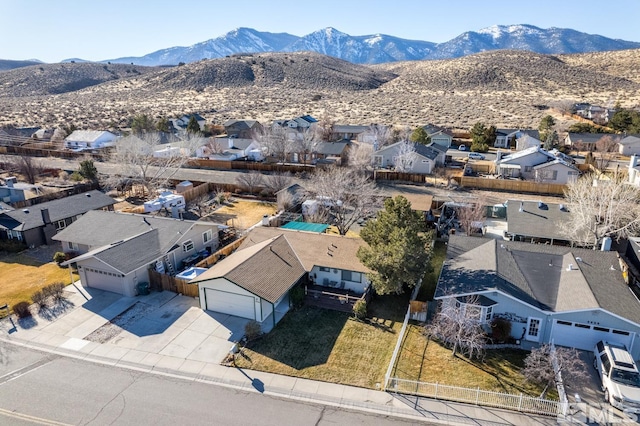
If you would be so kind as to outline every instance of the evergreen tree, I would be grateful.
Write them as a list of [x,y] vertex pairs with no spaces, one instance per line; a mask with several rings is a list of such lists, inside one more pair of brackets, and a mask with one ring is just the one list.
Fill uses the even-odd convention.
[[134,134],[138,134],[146,133],[154,129],[154,124],[152,120],[145,114],[139,114],[134,116],[132,120],[130,125],[131,129]]
[[156,124],[156,129],[160,132],[169,133],[170,131],[170,125],[169,120],[165,117],[161,118],[160,118]]
[[426,145],[430,143],[430,138],[424,127],[417,127],[412,133],[410,137],[410,141]]
[[427,232],[424,217],[418,212],[411,209],[411,205],[407,199],[398,195],[395,199],[386,199],[384,210],[378,212],[376,219],[368,222],[361,231],[361,236],[368,245],[360,248],[356,254],[362,263],[373,271],[368,275],[377,294],[403,293],[404,289],[414,287],[424,273],[431,255],[431,244],[432,234]]
[[94,181],[97,179],[98,172],[92,160],[91,159],[87,159],[80,162],[78,173],[84,178]]
[[188,133],[197,134],[201,132],[200,126],[195,117],[193,114],[190,118],[186,129]]
[[547,115],[542,118],[538,129],[540,133],[540,140],[544,141],[546,142],[549,136],[552,132],[555,125],[555,121],[551,115]]
[[494,126],[490,126],[488,129],[482,122],[475,123],[470,132],[472,138],[471,151],[476,152],[488,152],[489,143],[495,140],[495,134],[496,130]]

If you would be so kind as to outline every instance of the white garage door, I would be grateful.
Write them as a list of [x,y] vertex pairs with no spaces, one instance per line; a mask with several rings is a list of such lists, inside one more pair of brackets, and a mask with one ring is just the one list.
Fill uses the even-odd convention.
[[593,350],[597,342],[602,340],[624,344],[629,348],[632,342],[634,333],[624,330],[613,329],[594,325],[558,320],[554,321],[551,337],[556,345],[566,346],[584,350]]
[[224,313],[250,319],[255,319],[254,298],[251,296],[242,295],[234,293],[205,288],[206,305],[206,309],[211,311]]
[[123,294],[123,287],[122,283],[123,277],[117,274],[91,268],[84,268],[86,280],[87,281],[86,286],[120,294]]

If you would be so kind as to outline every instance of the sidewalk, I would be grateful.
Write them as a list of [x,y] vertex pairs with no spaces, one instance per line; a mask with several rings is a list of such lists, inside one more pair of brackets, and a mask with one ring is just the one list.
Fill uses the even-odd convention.
[[[161,340],[165,346],[149,347],[144,344],[144,351],[139,345],[134,348],[136,339],[141,340],[148,336],[138,337],[127,334],[127,346],[109,341],[102,343],[86,340],[85,337],[134,305],[138,301],[151,299],[128,298],[105,292],[98,298],[93,298],[79,285],[69,292],[67,310],[46,318],[38,317],[24,327],[11,317],[0,320],[0,341],[96,363],[220,385],[273,396],[397,417],[443,424],[503,425],[549,425],[558,423],[556,418],[541,417],[510,411],[428,399],[361,388],[223,366],[216,362],[210,362],[166,349],[177,336],[153,336]],[[149,302],[166,304],[178,295],[168,292],[163,292]],[[83,305],[93,303],[92,310],[87,310]],[[188,310],[184,316],[194,316]],[[173,322],[185,321],[180,317]],[[173,333],[166,329],[165,333]]]

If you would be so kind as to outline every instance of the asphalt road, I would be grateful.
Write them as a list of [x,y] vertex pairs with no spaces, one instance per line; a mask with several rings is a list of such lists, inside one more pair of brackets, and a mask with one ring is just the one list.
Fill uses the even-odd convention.
[[416,424],[408,420],[283,399],[262,394],[236,390],[212,384],[122,369],[44,353],[2,343],[0,350],[0,424],[22,425],[45,424],[103,425],[110,424],[129,425],[308,425],[381,425]]

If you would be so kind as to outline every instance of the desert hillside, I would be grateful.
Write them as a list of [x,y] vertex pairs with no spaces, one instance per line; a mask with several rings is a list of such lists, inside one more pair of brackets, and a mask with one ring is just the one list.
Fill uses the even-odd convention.
[[378,123],[413,126],[429,122],[459,128],[468,128],[478,121],[503,127],[537,127],[541,117],[553,111],[548,108],[562,101],[581,101],[604,105],[618,102],[627,107],[640,105],[640,72],[635,64],[640,63],[640,50],[554,56],[520,51],[493,51],[451,60],[402,62],[370,66],[357,65],[311,52],[240,55],[203,61],[171,68],[152,68],[95,64],[54,64],[0,72],[0,124],[52,126],[73,123],[82,129],[124,125],[129,117],[139,113],[169,117],[191,112],[199,112],[211,122],[220,123],[229,118],[252,118],[264,121],[310,114],[320,117],[326,115],[341,123],[350,124]]

